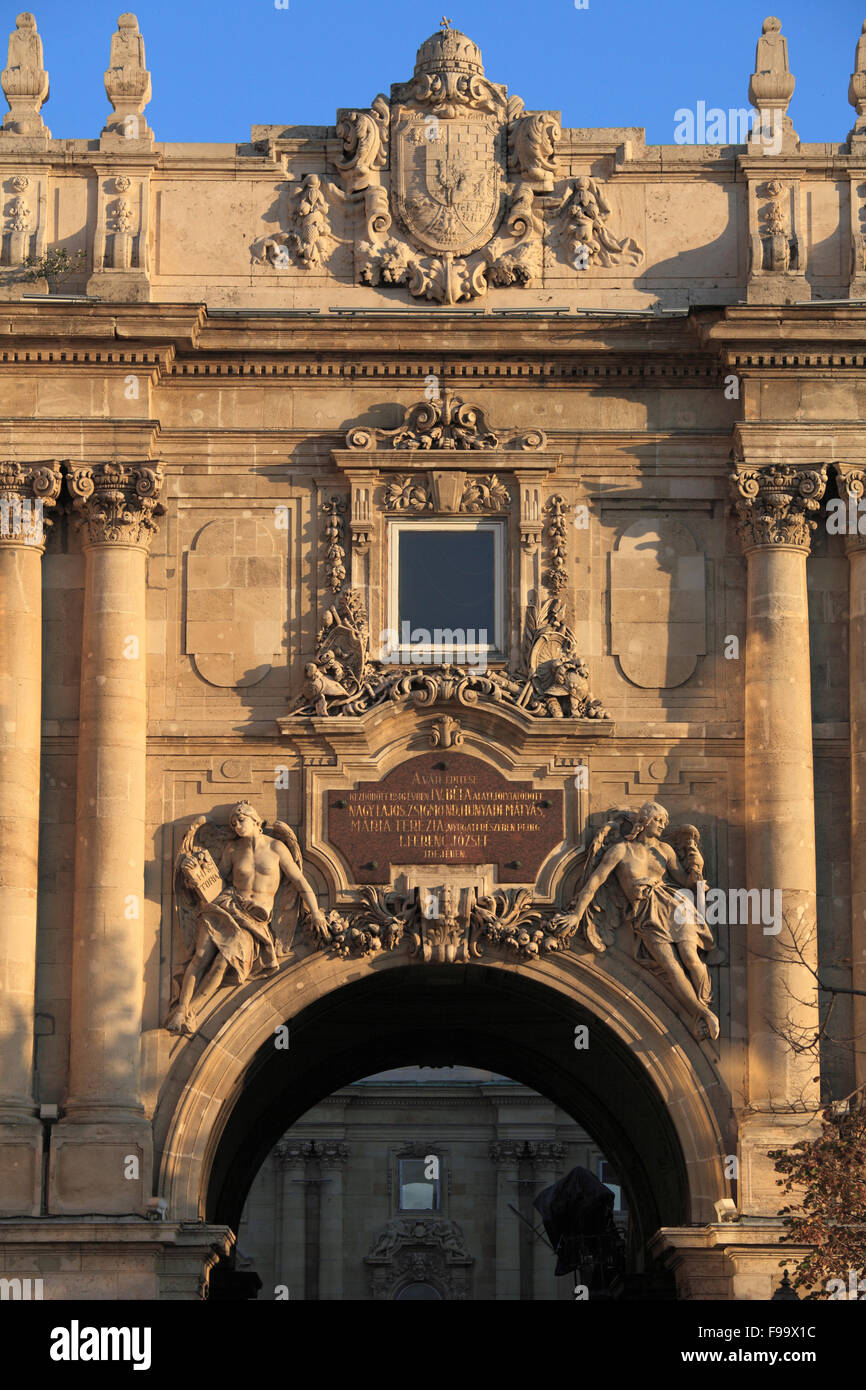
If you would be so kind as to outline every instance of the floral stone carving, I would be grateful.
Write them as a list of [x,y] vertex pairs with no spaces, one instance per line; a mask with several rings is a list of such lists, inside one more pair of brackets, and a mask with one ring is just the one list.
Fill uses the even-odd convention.
[[561,601],[553,599],[528,613],[522,666],[514,670],[489,669],[483,672],[450,665],[435,667],[398,665],[372,658],[366,611],[359,592],[350,590],[340,596],[327,614],[317,637],[316,658],[305,666],[305,686],[292,711],[292,716],[358,715],[380,704],[411,699],[423,706],[451,699],[468,706],[481,700],[505,703],[533,717],[602,719],[609,717],[599,701],[590,697],[587,667],[577,651],[574,635],[564,621]]

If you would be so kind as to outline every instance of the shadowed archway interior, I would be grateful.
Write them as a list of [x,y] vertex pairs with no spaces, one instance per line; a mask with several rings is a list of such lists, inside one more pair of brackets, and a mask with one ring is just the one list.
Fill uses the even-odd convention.
[[[584,1127],[615,1166],[621,1178],[633,1217],[636,1255],[661,1225],[678,1225],[688,1220],[689,1196],[686,1166],[678,1139],[662,1099],[638,1059],[599,1019],[539,983],[485,967],[447,965],[400,969],[348,985],[310,1005],[290,1022],[289,1049],[279,1050],[270,1041],[259,1050],[245,1074],[243,1086],[217,1144],[208,1188],[207,1219],[237,1229],[249,1189],[266,1155],[284,1132],[315,1104],[342,1087],[373,1073],[405,1065],[468,1065],[504,1073],[548,1097]],[[588,1031],[588,1047],[575,1048],[575,1029],[584,1024]]]

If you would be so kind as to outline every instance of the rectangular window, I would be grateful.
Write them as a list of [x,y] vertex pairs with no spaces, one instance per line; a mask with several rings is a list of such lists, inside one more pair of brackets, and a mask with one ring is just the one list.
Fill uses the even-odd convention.
[[435,1167],[428,1158],[397,1159],[398,1171],[399,1209],[405,1211],[438,1211],[440,1207],[440,1180],[438,1174],[439,1163],[435,1163],[436,1176],[426,1176]]
[[435,523],[404,521],[391,524],[389,630],[390,659],[412,665],[476,664],[480,658],[502,659],[504,655],[504,575],[505,534],[503,522],[472,520]]

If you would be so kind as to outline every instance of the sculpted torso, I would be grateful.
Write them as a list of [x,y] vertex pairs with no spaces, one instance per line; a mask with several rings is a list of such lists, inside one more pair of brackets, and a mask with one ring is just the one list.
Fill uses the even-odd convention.
[[674,850],[663,841],[653,839],[646,841],[635,841],[619,845],[610,851],[611,867],[615,867],[617,879],[630,903],[634,904],[640,896],[639,889],[646,885],[655,886],[662,882],[666,871],[679,883],[685,886],[689,880],[679,867]]
[[279,886],[281,869],[291,881],[297,881],[299,875],[295,862],[284,844],[260,832],[254,839],[241,839],[228,843],[219,866],[223,878],[230,881],[240,895],[270,912]]

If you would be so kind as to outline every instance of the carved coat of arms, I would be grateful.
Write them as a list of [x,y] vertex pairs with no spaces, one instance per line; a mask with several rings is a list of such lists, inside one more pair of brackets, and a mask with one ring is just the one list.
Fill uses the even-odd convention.
[[407,233],[426,250],[437,253],[450,252],[461,257],[486,244],[494,234],[505,209],[505,126],[494,119],[450,119],[402,108],[394,121],[392,139],[393,179],[392,200],[399,219]]
[[584,175],[575,180],[558,177],[556,149],[561,137],[559,112],[525,110],[522,100],[485,76],[479,48],[443,19],[443,27],[420,46],[412,79],[392,85],[390,99],[380,93],[367,110],[339,110],[335,133],[341,148],[329,155],[340,182],[316,172],[290,173],[286,184],[286,230],[262,239],[253,257],[282,270],[293,264],[320,274],[333,254],[345,258],[344,246],[352,246],[354,283],[391,289],[404,285],[412,296],[448,305],[485,296],[490,288],[534,288],[543,285],[546,236],[551,256],[574,267],[575,274],[621,264],[637,265],[644,255],[634,238],[616,238],[608,222],[612,209],[599,182]]

